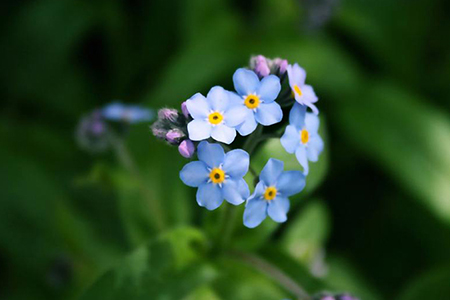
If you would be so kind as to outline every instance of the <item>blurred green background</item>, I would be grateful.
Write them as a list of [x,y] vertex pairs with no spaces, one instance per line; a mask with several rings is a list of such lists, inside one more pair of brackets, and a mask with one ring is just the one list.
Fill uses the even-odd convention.
[[[151,198],[161,201],[168,226],[163,233],[156,232],[147,206],[133,177],[118,163],[113,151],[94,156],[79,149],[73,136],[80,116],[115,99],[157,109],[162,106],[175,107],[197,92],[207,92],[213,84],[231,88],[234,69],[247,65],[250,55],[261,54],[271,57],[283,57],[304,67],[318,95],[326,150],[313,166],[305,190],[293,199],[288,222],[280,226],[267,219],[257,230],[246,229],[238,219],[231,248],[267,259],[312,293],[322,290],[353,292],[364,300],[398,299],[403,300],[450,299],[450,3],[444,0],[316,0],[264,0],[116,1],[45,0],[39,1],[2,1],[1,22],[0,199],[0,299],[116,299],[271,299],[294,298],[282,285],[230,253],[214,251],[224,207],[210,213],[195,203],[195,190],[183,186],[177,174],[186,161],[173,149],[151,136],[147,123],[133,127],[125,141],[142,173]],[[269,156],[286,155],[275,141],[270,141],[254,160],[258,170]],[[298,168],[293,160],[287,166]]]

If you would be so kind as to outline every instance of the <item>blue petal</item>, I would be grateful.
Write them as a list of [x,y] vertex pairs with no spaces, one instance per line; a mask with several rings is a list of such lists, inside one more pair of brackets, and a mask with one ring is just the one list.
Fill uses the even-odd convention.
[[276,198],[270,201],[268,207],[267,212],[270,217],[276,222],[277,222],[281,223],[286,221],[287,220],[287,216],[286,215],[289,209],[290,204],[288,199],[284,197],[279,197],[278,195]]
[[279,104],[275,102],[270,102],[272,103],[261,103],[257,109],[256,112],[255,116],[257,122],[265,126],[269,126],[279,122],[282,120],[283,115],[282,110]]
[[224,182],[223,187],[223,196],[227,202],[231,204],[236,205],[242,204],[245,200],[245,198],[243,197],[239,188],[239,181],[237,181],[230,179],[228,179]]
[[143,108],[139,106],[130,106],[127,111],[125,117],[129,123],[135,123],[149,121],[153,118],[153,113],[151,110]]
[[237,128],[238,132],[243,136],[246,136],[253,132],[256,129],[257,125],[253,111],[247,109],[248,113],[246,118],[244,122],[240,125]]
[[244,225],[249,228],[254,228],[257,226],[266,218],[267,214],[267,203],[265,200],[259,199],[252,199],[254,200],[249,200],[246,205],[243,218]]
[[309,171],[309,169],[306,151],[305,147],[302,145],[300,145],[297,149],[295,153],[297,159],[300,164],[304,169],[304,175],[308,175]]
[[289,117],[289,122],[290,124],[295,126],[299,130],[303,128],[305,124],[305,122],[306,106],[296,103],[294,103],[293,107],[290,112]]
[[301,87],[302,91],[302,97],[297,94],[295,94],[295,98],[297,102],[303,105],[305,105],[311,108],[313,112],[313,113],[317,115],[319,111],[318,111],[317,107],[312,103],[314,103],[318,101],[318,99],[314,92],[313,88],[309,85],[305,85]]
[[269,76],[263,78],[259,87],[257,91],[257,93],[260,97],[265,103],[269,103],[275,100],[279,94],[281,87],[280,80],[277,76],[273,75],[269,75]]
[[307,129],[311,136],[311,134],[313,134],[317,133],[319,128],[320,122],[319,117],[316,115],[312,113],[306,113],[305,118],[305,128]]
[[287,70],[289,82],[289,83],[292,89],[294,85],[303,86],[306,78],[306,73],[304,69],[300,67],[296,62],[294,65],[288,65]]
[[263,181],[260,181],[256,186],[254,191],[249,200],[253,199],[257,199],[262,198],[263,195],[267,186],[265,185]]
[[195,161],[187,164],[182,169],[179,174],[180,178],[183,182],[185,184],[192,187],[197,187],[206,182],[208,178],[209,173],[206,167],[205,163],[204,163],[200,161]]
[[211,132],[211,137],[217,141],[227,144],[229,144],[233,142],[236,136],[236,131],[235,129],[222,124],[218,124],[220,125],[213,126]]
[[105,106],[102,110],[102,114],[104,118],[114,121],[122,120],[125,107],[122,103],[115,102]]
[[211,144],[205,141],[204,141],[199,144],[199,145],[197,149],[197,155],[200,161],[203,161],[208,167],[213,168],[219,167],[223,162],[225,157],[225,154],[223,148],[218,144]]
[[235,89],[238,93],[238,94],[242,96],[250,94],[255,94],[260,84],[258,76],[252,71],[242,68],[241,68],[237,70],[236,71],[233,76],[233,81]]
[[230,106],[239,105],[243,106],[242,105],[244,104],[244,100],[241,96],[234,92],[228,91],[227,92],[229,98]]
[[278,179],[276,186],[277,190],[282,196],[287,197],[298,193],[304,189],[305,185],[305,177],[303,173],[299,171],[287,171],[282,173]]
[[223,168],[226,174],[236,179],[241,178],[248,172],[250,160],[249,162],[249,154],[245,151],[240,149],[236,149],[230,151],[226,153],[224,161]]
[[235,127],[243,123],[248,115],[248,109],[242,105],[233,105],[226,110],[224,114],[224,122],[227,126],[231,127]]
[[203,120],[207,118],[209,114],[210,110],[210,106],[206,99],[202,94],[198,93],[196,94],[186,101],[186,106],[191,116],[195,119],[199,119]]
[[300,134],[298,130],[295,126],[289,124],[286,128],[285,132],[281,138],[280,141],[282,145],[285,149],[287,152],[291,154],[295,152],[295,151],[299,145],[300,141]]
[[193,140],[194,141],[200,141],[208,138],[211,136],[211,132],[212,128],[211,129],[211,124],[203,120],[196,119],[189,122],[189,123],[187,127],[189,135],[189,139]]
[[250,195],[250,191],[247,183],[244,179],[240,179],[238,182],[238,186],[239,192],[242,198],[247,199],[249,196]]
[[207,95],[207,100],[209,101],[211,109],[215,111],[218,111],[223,113],[227,108],[229,104],[229,99],[228,94],[223,88],[219,86],[214,86],[216,87],[211,88],[208,94]]
[[307,151],[307,159],[313,162],[317,162],[319,154],[322,152],[324,146],[321,138],[319,135],[315,135],[310,138],[310,139],[308,143],[306,151]]
[[260,174],[260,180],[263,181],[266,186],[270,186],[274,185],[278,178],[281,174],[283,170],[284,164],[283,162],[277,159],[271,158],[270,158]]
[[217,208],[222,204],[223,200],[222,190],[218,184],[210,183],[207,183],[200,185],[197,191],[196,197],[199,205],[208,209],[209,210],[213,210]]

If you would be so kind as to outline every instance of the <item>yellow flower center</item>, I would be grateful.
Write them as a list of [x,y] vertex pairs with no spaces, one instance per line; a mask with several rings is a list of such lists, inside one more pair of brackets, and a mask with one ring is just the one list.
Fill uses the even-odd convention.
[[264,193],[264,196],[265,200],[269,201],[274,199],[275,198],[277,193],[277,189],[274,187],[267,187]]
[[309,140],[309,133],[306,129],[302,129],[300,133],[301,142],[304,144],[306,144]]
[[295,94],[293,93],[296,93],[300,96],[302,96],[302,92],[299,86],[298,85],[294,85],[292,93],[293,97],[295,97]]
[[252,109],[254,109],[258,107],[260,103],[260,100],[258,96],[250,94],[251,95],[248,95],[244,101],[244,105],[245,104],[247,108]]
[[223,120],[223,115],[221,113],[217,112],[212,112],[208,117],[210,123],[214,125],[220,124]]
[[218,168],[213,168],[215,169],[212,169],[209,175],[210,178],[212,182],[217,184],[222,183],[225,179],[225,173],[222,169]]

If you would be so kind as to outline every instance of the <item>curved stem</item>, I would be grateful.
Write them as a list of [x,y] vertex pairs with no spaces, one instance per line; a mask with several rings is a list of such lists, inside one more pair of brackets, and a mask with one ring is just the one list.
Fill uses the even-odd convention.
[[257,256],[248,253],[233,251],[229,253],[233,256],[238,258],[255,269],[265,274],[275,280],[286,289],[296,296],[298,300],[311,300],[311,296],[298,284],[294,280],[281,270],[272,264],[265,260]]
[[161,207],[159,202],[153,197],[151,192],[148,188],[140,172],[122,139],[116,137],[114,134],[110,133],[109,138],[117,157],[119,161],[122,165],[134,178],[138,184],[141,191],[143,197],[145,197],[150,207],[150,211],[152,215],[155,226],[158,230],[163,230],[165,227],[165,222]]

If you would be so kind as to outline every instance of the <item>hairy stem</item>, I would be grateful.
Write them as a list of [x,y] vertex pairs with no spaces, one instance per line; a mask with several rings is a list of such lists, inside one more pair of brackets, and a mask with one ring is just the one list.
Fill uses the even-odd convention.
[[296,296],[298,300],[311,300],[311,297],[301,286],[285,273],[277,267],[262,258],[252,254],[237,251],[233,251],[228,253],[233,256],[237,258],[260,272],[265,274],[278,282],[282,286]]
[[148,188],[140,172],[122,139],[117,138],[114,134],[110,134],[110,141],[115,151],[117,157],[119,161],[122,165],[134,178],[138,184],[143,197],[146,199],[150,207],[150,212],[152,216],[154,224],[157,229],[162,231],[165,227],[165,222],[161,207],[159,201],[154,197],[153,197],[151,192]]

